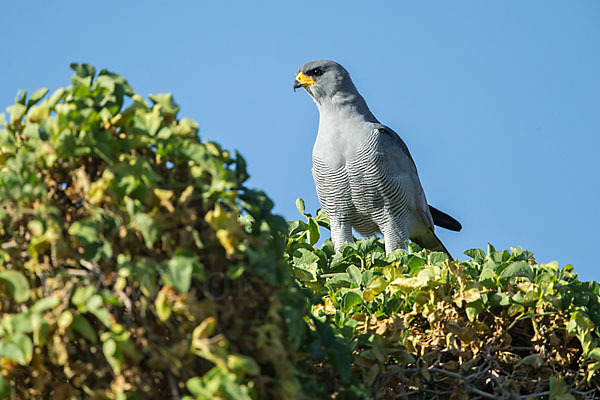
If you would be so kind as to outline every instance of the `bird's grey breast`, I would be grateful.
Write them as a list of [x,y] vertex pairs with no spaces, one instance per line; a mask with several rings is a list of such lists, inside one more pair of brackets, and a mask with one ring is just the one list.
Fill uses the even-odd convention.
[[380,131],[372,126],[365,125],[359,130],[351,130],[345,134],[333,135],[319,135],[313,151],[313,173],[320,201],[328,214],[334,213],[334,218],[350,222],[357,231],[364,235],[369,235],[378,231],[377,223],[383,210],[384,202],[384,194],[381,189],[389,189],[388,184],[381,179],[386,171],[382,171],[384,154],[380,142]]
[[350,196],[347,169],[346,171],[347,150],[341,133],[337,127],[330,129],[326,127],[320,126],[316,141],[313,150],[313,166],[312,170],[318,196],[321,204],[330,217],[339,217],[342,222],[349,213],[352,206],[349,196]]

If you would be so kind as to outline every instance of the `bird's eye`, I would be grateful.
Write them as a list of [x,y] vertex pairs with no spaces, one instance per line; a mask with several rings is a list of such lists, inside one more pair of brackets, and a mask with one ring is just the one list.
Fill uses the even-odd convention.
[[315,68],[312,72],[311,70],[312,74],[311,75],[319,77],[319,76],[323,75],[323,71],[321,69],[317,68]]

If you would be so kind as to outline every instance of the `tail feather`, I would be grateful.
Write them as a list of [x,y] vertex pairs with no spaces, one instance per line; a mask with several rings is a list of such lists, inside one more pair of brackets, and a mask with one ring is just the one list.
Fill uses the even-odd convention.
[[446,253],[452,260],[453,258],[452,256],[441,241],[435,234],[432,230],[428,230],[427,234],[419,237],[410,238],[413,242],[417,244],[421,247],[433,251],[437,251]]
[[449,230],[455,231],[459,231],[462,229],[462,225],[455,219],[449,215],[441,211],[430,205],[429,204],[429,209],[435,225]]

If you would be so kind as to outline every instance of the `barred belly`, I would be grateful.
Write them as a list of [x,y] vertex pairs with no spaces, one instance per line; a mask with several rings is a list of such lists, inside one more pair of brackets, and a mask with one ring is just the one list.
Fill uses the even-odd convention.
[[381,132],[375,128],[362,144],[346,159],[346,163],[334,169],[321,159],[313,156],[313,173],[320,202],[324,209],[331,218],[339,222],[348,222],[361,235],[368,236],[382,231],[382,227],[388,224],[390,219],[404,218],[406,211],[406,197],[400,181],[391,176],[384,159],[384,154],[380,146]]

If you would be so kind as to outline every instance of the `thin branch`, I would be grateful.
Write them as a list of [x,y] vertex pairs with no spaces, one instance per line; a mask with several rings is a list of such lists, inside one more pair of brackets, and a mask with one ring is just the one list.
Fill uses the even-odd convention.
[[407,397],[413,394],[416,394],[420,392],[421,391],[411,391],[409,392],[401,393],[396,396],[397,399],[403,397]]
[[167,374],[169,386],[171,393],[171,398],[174,400],[180,400],[180,396],[177,388],[177,384],[171,372],[167,372]]
[[486,398],[492,399],[496,399],[498,398],[497,396],[481,390],[474,387],[468,389],[469,391],[479,395],[480,396]]
[[546,392],[533,393],[535,394],[522,395],[518,398],[522,399],[534,398],[538,397],[549,396],[550,392],[551,391],[544,391]]

